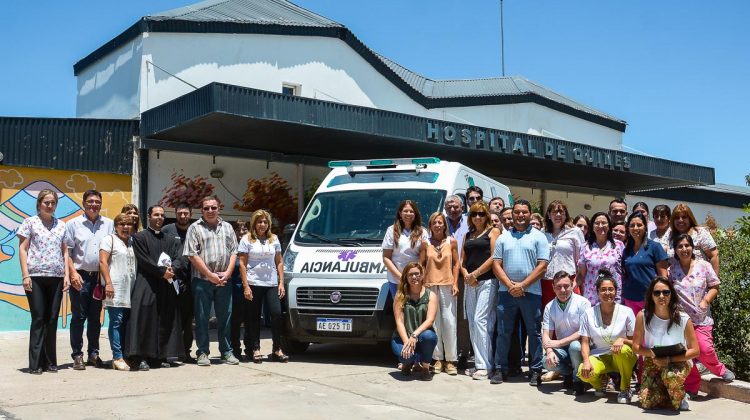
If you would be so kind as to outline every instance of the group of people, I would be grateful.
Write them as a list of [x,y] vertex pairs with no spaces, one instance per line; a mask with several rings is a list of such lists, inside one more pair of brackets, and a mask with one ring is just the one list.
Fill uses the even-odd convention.
[[[280,301],[285,295],[280,239],[272,232],[272,216],[264,210],[254,211],[248,226],[239,222],[236,229],[219,216],[220,204],[214,196],[202,199],[200,219],[191,222],[191,207],[185,204],[175,207],[176,222],[165,226],[165,209],[160,205],[149,206],[143,230],[137,207],[128,203],[113,220],[101,215],[102,194],[94,189],[83,193],[83,214],[66,222],[54,217],[59,197],[53,190],[43,189],[37,195],[37,215],[25,219],[18,230],[22,282],[30,306],[29,373],[57,372],[56,339],[58,316],[64,292],[68,290],[71,304],[70,341],[74,370],[85,370],[87,366],[103,367],[99,344],[104,307],[109,317],[108,333],[112,354],[112,368],[118,370],[145,370],[175,366],[181,362],[209,366],[209,320],[215,312],[221,362],[235,366],[243,356],[239,340],[243,323],[245,353],[249,360],[259,364],[265,359],[260,350],[261,308],[266,308],[273,336],[273,349],[269,359],[286,363],[289,359],[281,348],[283,328]],[[196,358],[191,357],[194,323],[195,327]],[[83,351],[83,327],[86,326],[87,348]],[[233,296],[233,289],[239,289],[240,300]]]
[[[498,196],[485,203],[481,188],[471,186],[466,193],[468,211],[465,215],[462,197],[455,195],[446,198],[444,212],[431,213],[425,226],[416,203],[407,199],[399,204],[393,226],[388,228],[381,246],[392,293],[396,326],[391,345],[402,373],[428,380],[440,372],[457,375],[461,358],[473,353],[474,367],[464,370],[471,378],[499,384],[520,373],[528,342],[529,381],[533,387],[558,377],[579,396],[590,386],[596,395],[604,397],[609,381],[618,392],[617,402],[628,403],[632,399],[631,380],[635,371],[640,403],[644,408],[668,407],[687,410],[689,397],[698,393],[701,370],[707,370],[729,382],[735,376],[719,361],[712,340],[711,302],[719,295],[718,251],[708,229],[698,225],[690,208],[682,203],[671,209],[665,205],[656,206],[650,215],[647,205],[639,201],[628,215],[627,203],[620,199],[612,200],[608,211],[572,218],[562,200],[551,201],[540,223],[533,224],[532,206],[527,200],[517,200],[508,208]],[[615,226],[623,226],[623,236],[617,236]],[[468,331],[469,341],[461,338]]]

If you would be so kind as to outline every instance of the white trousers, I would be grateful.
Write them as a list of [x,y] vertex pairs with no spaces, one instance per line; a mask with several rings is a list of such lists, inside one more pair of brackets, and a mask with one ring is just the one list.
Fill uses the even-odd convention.
[[465,285],[464,296],[465,312],[467,316],[471,341],[474,354],[476,369],[490,369],[494,368],[493,333],[495,329],[498,283],[496,279],[483,280],[475,287]]
[[452,285],[445,285],[441,286],[432,286],[428,288],[438,296],[439,303],[435,321],[433,326],[438,339],[433,354],[433,359],[454,362],[458,361],[457,350],[457,298],[452,295]]

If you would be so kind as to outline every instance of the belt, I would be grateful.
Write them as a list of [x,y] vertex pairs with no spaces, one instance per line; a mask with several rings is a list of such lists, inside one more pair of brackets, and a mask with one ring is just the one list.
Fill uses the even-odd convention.
[[100,272],[96,271],[90,271],[82,270],[78,270],[76,271],[82,274],[86,274],[91,277],[98,276]]

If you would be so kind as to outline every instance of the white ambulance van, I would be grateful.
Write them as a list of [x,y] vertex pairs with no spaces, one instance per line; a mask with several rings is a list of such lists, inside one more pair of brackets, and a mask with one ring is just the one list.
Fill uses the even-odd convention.
[[446,197],[453,194],[464,196],[467,188],[476,185],[483,189],[485,202],[496,196],[503,197],[506,203],[512,203],[511,192],[506,186],[459,163],[443,161],[437,158],[408,158],[344,161],[329,162],[331,171],[320,185],[296,228],[284,254],[284,266],[289,315],[285,340],[289,351],[296,352],[304,351],[310,343],[373,343],[389,341],[394,330],[392,307],[381,246],[387,228],[393,224],[397,207],[402,200],[409,199],[416,202],[425,224],[431,213],[442,210]]

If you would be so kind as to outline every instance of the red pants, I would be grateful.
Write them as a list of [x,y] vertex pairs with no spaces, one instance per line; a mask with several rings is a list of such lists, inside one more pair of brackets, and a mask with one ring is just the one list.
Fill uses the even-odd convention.
[[[712,374],[721,377],[725,374],[726,368],[724,364],[720,362],[716,353],[713,342],[711,325],[701,326],[696,325],[695,328],[696,337],[698,341],[700,352],[698,359]],[[685,388],[687,392],[693,393],[697,393],[700,388],[701,382],[701,377],[694,364],[690,373],[685,381]]]

